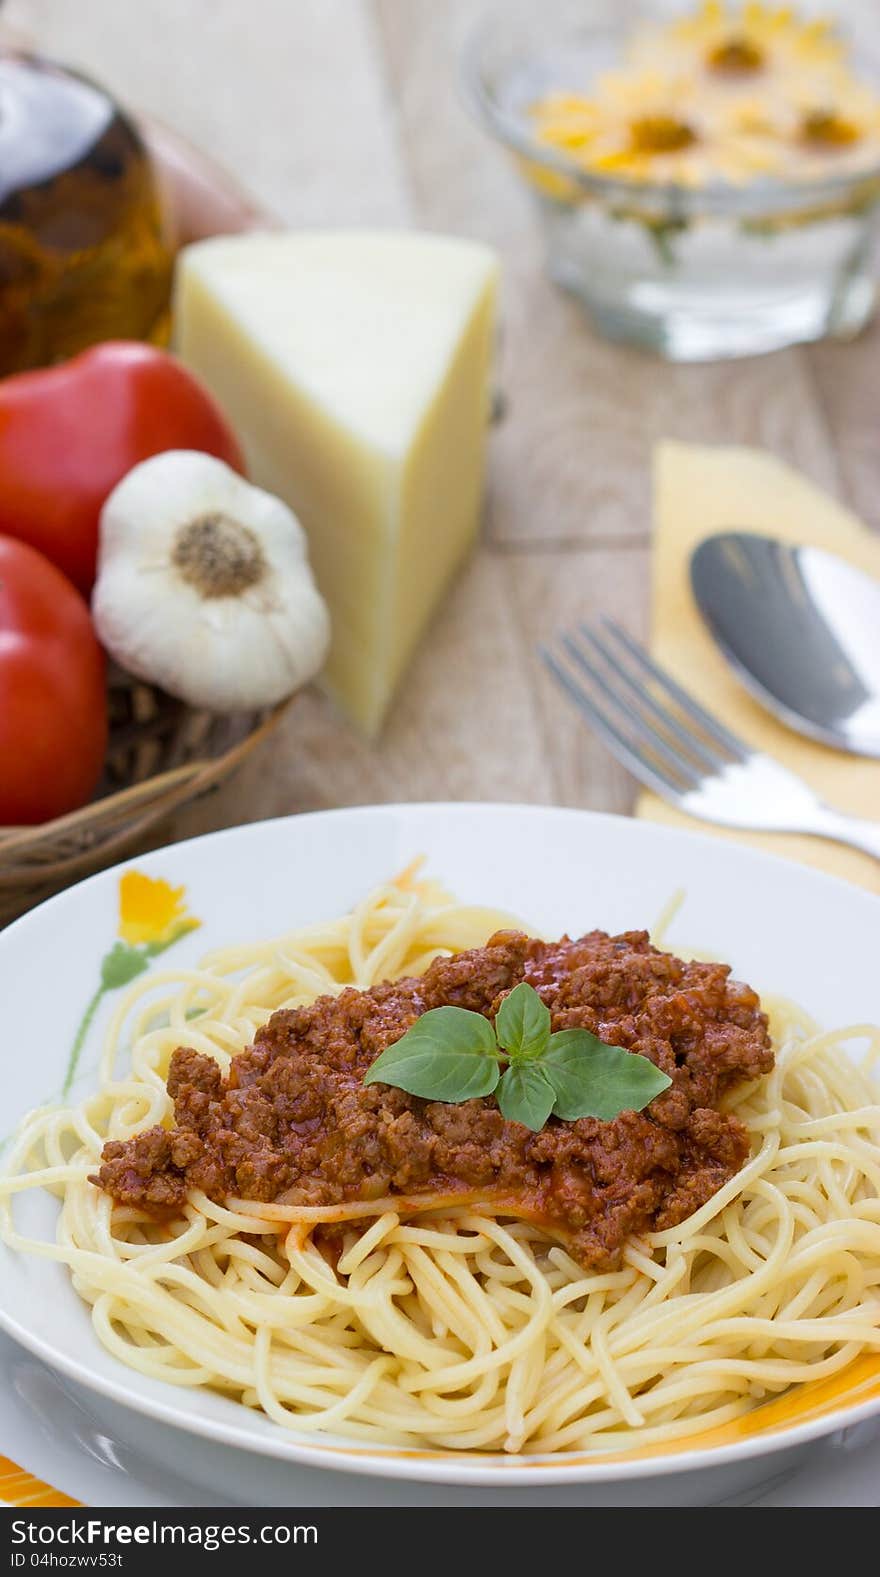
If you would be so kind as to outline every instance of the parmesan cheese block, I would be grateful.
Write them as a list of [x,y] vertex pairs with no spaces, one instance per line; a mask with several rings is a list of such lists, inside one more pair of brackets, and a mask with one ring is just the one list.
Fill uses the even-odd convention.
[[327,687],[367,733],[378,732],[395,687],[429,618],[476,534],[480,515],[489,406],[489,375],[497,266],[493,253],[478,243],[426,234],[341,232],[243,235],[200,242],[184,250],[178,266],[175,315],[178,352],[218,400],[242,440],[250,477],[293,507],[308,533],[311,562],[331,612],[333,640],[325,676]]

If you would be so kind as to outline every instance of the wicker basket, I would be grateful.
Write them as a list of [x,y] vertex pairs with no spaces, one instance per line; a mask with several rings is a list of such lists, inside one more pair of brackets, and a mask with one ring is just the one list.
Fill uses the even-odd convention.
[[42,825],[0,829],[0,925],[5,924],[61,888],[125,857],[141,847],[171,813],[216,787],[231,774],[278,723],[294,698],[269,712],[221,716],[193,710],[159,690],[116,670],[109,678],[110,737],[105,772],[95,799],[82,809]]

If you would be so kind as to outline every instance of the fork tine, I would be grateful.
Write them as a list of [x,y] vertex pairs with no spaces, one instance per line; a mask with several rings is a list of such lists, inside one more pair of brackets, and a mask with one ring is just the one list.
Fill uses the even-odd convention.
[[646,674],[665,688],[682,710],[689,716],[711,737],[741,763],[749,759],[750,753],[743,741],[730,731],[698,703],[693,698],[669,673],[654,661],[640,644],[625,629],[610,618],[603,617],[603,626],[626,650]]
[[546,666],[612,752],[632,775],[663,798],[677,802],[683,793],[682,786],[664,773],[656,763],[648,761],[620,731],[603,710],[594,701],[585,687],[556,657],[549,647],[542,645],[537,649]]
[[579,633],[600,655],[613,674],[621,680],[636,698],[642,708],[646,709],[679,743],[709,771],[715,773],[720,772],[730,764],[728,758],[708,746],[693,730],[683,725],[668,708],[661,705],[629,668],[586,622],[579,626]]
[[570,635],[563,635],[562,644],[575,662],[587,673],[601,694],[629,723],[636,732],[683,782],[686,789],[696,788],[705,772],[675,748],[621,692],[619,688],[602,673]]

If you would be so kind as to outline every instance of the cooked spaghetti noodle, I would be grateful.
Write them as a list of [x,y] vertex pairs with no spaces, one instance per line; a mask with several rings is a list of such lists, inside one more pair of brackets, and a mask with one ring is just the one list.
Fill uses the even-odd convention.
[[[88,1181],[107,1137],[124,1139],[172,1116],[165,1078],[172,1051],[183,1042],[226,1066],[277,1008],[425,970],[434,957],[481,944],[504,917],[456,904],[434,885],[408,875],[374,893],[349,916],[270,942],[214,951],[197,970],[165,970],[132,985],[111,1022],[95,1092],[73,1108],[39,1109],[24,1122],[0,1188],[0,1228],[9,1245],[65,1263],[106,1348],[142,1374],[181,1386],[212,1387],[294,1430],[325,1430],[363,1441],[477,1451],[544,1453],[662,1443],[729,1421],[791,1385],[839,1372],[860,1352],[880,1349],[880,1096],[875,1079],[880,1030],[863,1026],[824,1033],[790,1002],[767,1002],[776,1056],[774,1072],[737,1092],[728,1104],[749,1129],[752,1155],[740,1172],[681,1225],[629,1243],[615,1272],[587,1272],[534,1226],[481,1214],[478,1201],[432,1211],[430,1201],[394,1197],[327,1210],[232,1200],[222,1206],[191,1192],[182,1218],[163,1225],[114,1201]],[[13,1222],[13,1195],[47,1187],[62,1200],[55,1243],[24,1236]],[[351,1222],[335,1264],[322,1253],[312,1232],[328,1215]]]

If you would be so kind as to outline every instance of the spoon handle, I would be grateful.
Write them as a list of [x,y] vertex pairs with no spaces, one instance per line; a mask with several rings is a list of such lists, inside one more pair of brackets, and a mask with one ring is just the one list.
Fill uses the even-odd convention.
[[811,825],[803,829],[816,835],[851,845],[880,860],[880,823],[844,814],[822,803]]

